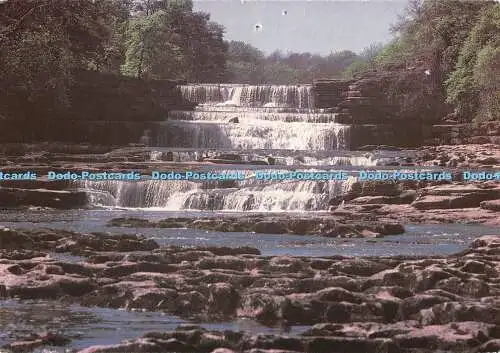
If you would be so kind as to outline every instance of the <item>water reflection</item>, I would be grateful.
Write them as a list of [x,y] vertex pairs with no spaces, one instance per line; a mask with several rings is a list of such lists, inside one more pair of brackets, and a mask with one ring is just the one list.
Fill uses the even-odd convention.
[[[124,340],[131,339],[142,336],[147,332],[162,332],[174,330],[181,324],[187,322],[176,317],[157,312],[130,311],[105,308],[88,308],[77,305],[67,305],[56,301],[34,300],[26,301],[8,300],[0,301],[0,347],[16,340],[22,339],[34,333],[57,332],[71,339],[70,347],[79,349],[94,345],[116,344]],[[311,326],[297,326],[268,328],[250,319],[242,319],[231,322],[208,323],[188,322],[192,324],[197,324],[209,330],[221,330],[244,331],[251,334],[259,333],[296,335],[307,330]],[[64,352],[68,347],[51,347],[50,351]]]
[[[113,234],[141,234],[153,239],[163,245],[198,246],[249,246],[259,248],[263,255],[326,256],[338,255],[353,256],[431,255],[441,255],[454,253],[463,250],[475,237],[487,234],[496,234],[499,228],[490,226],[453,224],[406,225],[406,233],[396,236],[389,236],[379,239],[347,239],[329,238],[317,236],[256,234],[250,233],[217,232],[192,229],[134,228],[107,227],[108,220],[119,217],[133,217],[154,220],[158,220],[170,217],[194,216],[203,217],[217,215],[211,212],[171,212],[136,210],[102,210],[38,211],[34,210],[29,212],[7,211],[0,215],[0,225],[17,228],[51,228],[71,230],[84,233],[97,232],[109,232]],[[223,214],[237,216],[242,213],[225,213]],[[296,213],[302,218],[308,213]],[[292,218],[295,213],[287,213]],[[322,213],[310,213],[316,215]]]

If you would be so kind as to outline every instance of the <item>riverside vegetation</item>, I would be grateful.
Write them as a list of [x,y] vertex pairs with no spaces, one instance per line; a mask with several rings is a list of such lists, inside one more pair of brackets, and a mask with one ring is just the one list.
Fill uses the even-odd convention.
[[[0,83],[0,115],[4,119],[41,119],[44,111],[47,116],[72,103],[68,92],[75,83],[74,69],[82,69],[137,77],[143,80],[154,79],[184,80],[194,82],[230,82],[260,84],[284,84],[307,83],[317,78],[348,77],[372,70],[389,71],[402,67],[416,67],[429,72],[433,83],[427,87],[437,99],[436,107],[443,114],[453,112],[463,121],[482,120],[500,120],[499,80],[500,4],[494,1],[482,1],[432,0],[423,2],[412,0],[405,15],[394,27],[395,38],[389,45],[373,44],[359,54],[348,51],[334,52],[326,57],[309,53],[284,53],[276,52],[266,56],[256,48],[244,43],[224,40],[224,28],[211,20],[208,14],[194,12],[191,1],[140,0],[77,0],[69,2],[61,0],[9,0],[0,2],[0,72],[2,79]],[[401,110],[411,108],[426,113],[426,103],[420,99],[422,92],[411,90],[412,76],[401,75],[401,85],[392,87],[388,95],[406,95]]]

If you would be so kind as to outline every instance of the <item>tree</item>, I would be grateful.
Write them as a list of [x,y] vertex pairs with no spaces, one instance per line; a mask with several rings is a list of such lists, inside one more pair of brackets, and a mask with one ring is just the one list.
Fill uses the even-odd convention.
[[228,41],[230,42],[225,42],[227,47],[227,64],[225,80],[226,82],[237,83],[244,83],[255,84],[260,83],[262,72],[261,73],[263,62],[265,57],[262,51],[256,48],[251,45],[241,41]]
[[209,15],[204,13],[192,12],[192,5],[190,1],[179,2],[157,1],[150,0],[141,2],[135,6],[135,15],[130,22],[126,43],[127,49],[125,62],[122,68],[123,73],[137,77],[160,78],[175,78],[193,81],[216,81],[222,79],[225,73],[226,55],[227,48],[223,40],[224,31],[223,27],[209,20]]
[[236,61],[245,62],[256,64],[260,62],[260,61],[264,59],[264,55],[262,51],[256,48],[251,45],[241,41],[231,41],[227,43],[228,49],[228,60],[232,61]]
[[423,1],[411,0],[406,11],[406,16],[401,18],[398,24],[393,27],[393,31],[400,36],[398,48],[403,51],[396,54],[406,58],[417,58],[436,74],[436,81],[442,83],[446,77],[453,69],[462,45],[483,8],[490,6],[494,3],[490,1],[433,0],[427,0]]
[[384,46],[381,50],[373,59],[376,66],[383,67],[390,65],[399,64],[403,63],[411,57],[411,52],[409,46],[405,38],[400,37],[396,37],[390,42]]
[[285,56],[285,55],[282,51],[278,50],[276,50],[267,56],[267,60],[273,62],[279,62],[284,60]]
[[375,68],[377,61],[376,61],[378,57],[384,48],[384,45],[381,43],[373,43],[363,49],[358,56],[343,72],[343,77],[349,79],[354,77],[359,74],[367,71],[367,70]]
[[311,60],[312,56],[311,53],[289,53],[288,57],[283,61],[288,64],[291,68],[298,70],[306,70],[310,68],[311,64]]
[[370,64],[366,60],[362,59],[357,59],[346,68],[343,73],[343,77],[349,79],[355,77],[357,73],[358,74],[363,72],[369,69],[370,68]]
[[166,11],[169,6],[169,0],[136,0],[132,2],[132,10],[135,16],[147,16],[151,15],[160,10]]
[[469,117],[476,117],[483,120],[499,120],[499,115],[500,69],[500,4],[482,10],[480,20],[475,24],[461,49],[455,69],[446,81],[447,101],[455,105],[458,115],[465,119]]
[[478,97],[479,103],[478,108],[474,117],[477,120],[495,120],[500,121],[500,47],[497,43],[495,47],[491,45],[487,45],[478,52],[476,64],[474,68],[474,72],[473,76],[474,84],[479,92]]
[[328,77],[341,78],[345,69],[347,68],[357,60],[359,59],[358,55],[352,51],[344,50],[330,53],[325,59],[324,63],[319,66],[321,74]]
[[224,30],[223,26],[209,20],[210,18],[209,14],[198,12],[192,13],[185,13],[182,21],[178,28],[178,32],[180,36],[180,45],[184,54],[184,79],[194,82],[219,82],[224,77],[226,69],[226,60],[227,46],[223,40]]
[[92,62],[103,56],[105,46],[111,35],[111,26],[114,3],[106,0],[97,0],[93,1],[83,0],[66,1],[62,0],[10,0],[0,4],[0,70],[2,78],[0,87],[7,106],[31,104],[38,107],[49,106],[68,105],[67,91],[72,81],[71,71],[76,68],[85,68]]
[[121,70],[124,74],[141,78],[145,77],[152,78],[161,78],[175,73],[176,67],[182,60],[182,56],[180,52],[181,48],[175,44],[174,34],[170,32],[167,24],[168,20],[166,12],[162,9],[150,15],[138,17],[131,20],[129,27],[126,45],[126,60]]
[[382,43],[373,43],[363,49],[359,55],[362,59],[363,60],[371,65],[375,64],[375,59],[382,50],[383,50],[384,46]]
[[498,43],[489,43],[487,37],[499,32],[499,28],[486,24],[485,13],[489,13],[490,19],[494,18],[493,12],[498,10],[498,6],[492,1],[428,0],[423,1],[411,0],[404,15],[393,28],[396,38],[382,49],[374,59],[376,66],[384,68],[398,68],[401,76],[405,75],[404,71],[411,70],[429,73],[428,87],[433,96],[442,102],[441,106],[435,105],[435,110],[445,115],[454,107],[456,112],[464,120],[468,120],[481,110],[488,119],[494,117],[493,108],[489,108],[485,111],[480,107],[497,106],[498,96],[494,94],[496,86],[485,78],[484,71],[494,77],[499,75],[494,69],[496,54],[494,48],[498,48]]
[[306,53],[289,52],[285,54],[277,50],[266,56],[258,49],[246,43],[237,41],[232,41],[228,43],[228,74],[226,78],[226,82],[234,82],[254,84],[297,84],[310,83],[315,79],[327,77],[334,77],[341,78],[344,70],[356,60],[361,60],[357,54],[351,51],[341,51],[324,56],[318,54]]

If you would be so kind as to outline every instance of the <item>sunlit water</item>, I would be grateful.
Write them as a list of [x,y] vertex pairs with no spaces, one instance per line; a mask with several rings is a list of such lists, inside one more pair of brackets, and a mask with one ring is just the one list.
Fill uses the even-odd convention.
[[[0,225],[15,228],[48,228],[65,229],[81,232],[107,231],[113,234],[127,233],[145,235],[163,245],[200,246],[250,246],[258,248],[265,255],[326,256],[336,255],[353,256],[371,256],[448,254],[463,250],[476,236],[498,233],[498,228],[475,225],[450,224],[442,225],[406,225],[406,234],[378,239],[339,239],[316,236],[256,234],[252,233],[227,233],[188,229],[107,227],[109,220],[118,217],[134,217],[155,220],[179,216],[214,216],[213,212],[173,212],[142,210],[125,210],[113,209],[64,211],[32,209],[20,211],[4,211],[0,216]],[[0,346],[22,338],[31,333],[48,331],[59,332],[73,340],[67,347],[39,348],[38,352],[63,352],[68,349],[79,349],[93,345],[116,344],[123,340],[139,337],[147,332],[172,330],[185,321],[161,313],[119,310],[106,308],[87,308],[76,305],[68,305],[53,301],[30,301],[0,300]],[[268,333],[294,335],[306,330],[308,326],[298,326],[285,329],[265,327],[251,320],[238,320],[233,322],[211,323],[197,323],[209,329],[243,331],[253,333]],[[84,261],[82,257],[65,254],[49,254],[61,260],[73,262]],[[288,212],[289,216],[320,215],[316,212],[303,213]],[[221,217],[243,213],[219,213]]]
[[[294,335],[306,330],[309,326],[295,326],[287,328],[278,327],[272,328],[263,326],[254,321],[242,319],[231,322],[208,323],[190,322],[163,313],[120,310],[107,308],[89,308],[76,305],[67,305],[55,301],[37,300],[24,301],[10,300],[0,300],[0,346],[4,345],[17,339],[21,339],[33,333],[57,332],[71,339],[70,348],[80,349],[94,345],[116,344],[126,339],[133,339],[141,336],[148,332],[162,332],[174,330],[182,323],[197,324],[210,330],[224,330],[243,331],[251,333],[260,333],[279,334],[285,332],[290,335]],[[67,347],[57,348],[53,347],[49,350],[63,352]]]
[[[17,228],[45,228],[66,229],[84,233],[105,231],[114,234],[140,234],[155,240],[162,245],[201,246],[227,246],[231,247],[248,246],[258,248],[263,255],[326,256],[336,255],[355,256],[431,255],[448,254],[463,250],[476,236],[498,233],[498,227],[475,225],[453,224],[406,225],[406,231],[403,235],[389,236],[378,239],[346,239],[284,234],[278,235],[226,232],[218,232],[192,229],[108,227],[107,224],[111,219],[119,217],[133,217],[154,220],[158,220],[170,217],[180,217],[191,216],[200,217],[218,215],[211,212],[174,212],[142,210],[82,210],[60,211],[54,210],[6,211],[0,215],[0,225]],[[320,212],[298,213],[288,212],[288,216],[320,215]],[[227,213],[219,213],[220,217],[242,215],[242,213]]]

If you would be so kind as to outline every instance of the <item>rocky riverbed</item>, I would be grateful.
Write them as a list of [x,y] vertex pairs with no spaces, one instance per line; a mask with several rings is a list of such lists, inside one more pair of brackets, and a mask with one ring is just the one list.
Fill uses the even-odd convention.
[[[129,234],[116,235],[100,232],[64,230],[64,223],[57,229],[40,229],[29,213],[23,219],[33,222],[19,229],[14,221],[0,231],[0,301],[17,300],[22,306],[38,300],[110,310],[141,311],[159,313],[188,321],[175,329],[156,329],[118,344],[102,346],[72,344],[78,337],[63,330],[34,330],[28,335],[14,321],[0,338],[8,352],[28,352],[45,348],[85,352],[169,352],[246,353],[387,352],[415,353],[446,352],[492,352],[500,350],[500,235],[494,232],[477,239],[462,253],[445,256],[379,256],[358,257],[336,256],[307,257],[291,256],[263,256],[259,249],[247,246],[235,247],[199,246],[160,245],[161,232],[171,232],[178,228],[194,228],[198,231],[255,233],[259,236],[304,235],[304,243],[315,236],[338,237],[351,244],[384,241],[381,237],[405,233],[405,225],[434,223],[500,225],[500,185],[493,181],[467,182],[457,179],[453,182],[398,182],[356,181],[343,193],[327,199],[323,212],[300,215],[283,212],[169,216],[114,215],[106,219],[111,230]],[[117,149],[108,146],[4,145],[0,148],[3,173],[33,171],[44,175],[48,170],[101,171],[201,170],[215,168],[213,164],[196,162],[152,160],[153,149],[139,146]],[[458,175],[464,168],[498,170],[500,149],[496,144],[424,147],[389,159],[380,159],[378,165],[397,168],[422,166],[448,169]],[[20,207],[15,213],[32,206],[66,209],[94,208],[88,202],[88,191],[69,181],[1,181],[0,186],[0,206],[6,208]],[[263,333],[207,328],[198,323],[233,322],[242,318],[266,327],[302,327],[299,333]],[[153,231],[157,240],[133,234],[137,229]],[[214,185],[220,191],[239,188],[233,182]],[[369,145],[363,152],[365,162],[377,154]]]
[[286,215],[262,215],[241,216],[237,217],[232,216],[192,217],[181,217],[169,218],[158,221],[154,221],[137,218],[114,218],[107,225],[115,227],[130,227],[134,228],[141,227],[164,228],[193,228],[212,231],[225,232],[252,232],[264,234],[281,234],[318,235],[329,237],[340,237],[345,238],[360,237],[381,237],[385,235],[395,235],[404,233],[404,226],[399,223],[384,220],[372,221],[344,222],[344,219],[325,216],[299,217]]
[[[159,311],[186,319],[213,322],[247,318],[268,326],[310,325],[309,329],[297,336],[283,335],[256,335],[243,332],[215,331],[187,325],[170,332],[152,332],[134,340],[112,346],[90,347],[83,352],[383,352],[433,352],[437,351],[468,352],[485,352],[498,350],[500,346],[500,283],[500,235],[478,237],[463,253],[446,256],[420,257],[374,257],[350,258],[341,256],[314,258],[282,256],[264,257],[254,248],[191,247],[159,246],[155,241],[133,235],[113,236],[102,233],[85,234],[59,230],[20,230],[3,228],[0,232],[0,297],[7,298],[54,300],[82,305],[136,310]],[[60,333],[44,332],[10,342],[5,348],[15,352],[27,351],[46,345],[70,346],[70,338]],[[53,251],[80,256],[82,261],[61,260],[51,255]]]
[[425,186],[417,182],[398,183],[386,182],[356,182],[350,191],[343,195],[331,200],[330,214],[299,217],[285,214],[259,214],[239,216],[183,217],[168,218],[158,221],[136,218],[116,218],[109,222],[109,226],[171,228],[193,228],[223,232],[252,232],[268,234],[284,234],[317,235],[332,237],[381,237],[385,235],[403,234],[405,223],[454,223],[500,225],[500,185],[494,182],[473,184],[457,183]]
[[[94,168],[106,168],[106,163],[110,166],[129,168],[119,163],[136,163],[141,169],[147,167],[147,163],[151,161],[151,151],[167,150],[163,148],[147,147],[143,145],[133,144],[129,147],[100,145],[51,143],[21,144],[9,143],[11,144],[0,144],[0,160],[4,165],[12,168],[26,166],[42,166],[56,163],[55,167],[85,167],[86,162]],[[498,144],[464,144],[460,145],[423,146],[413,150],[406,150],[401,147],[373,145],[362,146],[359,151],[347,151],[347,156],[361,155],[368,158],[380,156],[381,160],[378,165],[399,166],[435,166],[453,168],[473,168],[496,167],[500,166],[500,148]],[[384,157],[378,153],[385,150],[401,153],[393,158]],[[182,149],[171,149],[174,153],[174,162]],[[155,161],[162,161],[165,165],[174,164],[160,158]],[[240,150],[232,153],[244,155]],[[296,155],[297,160],[301,160],[300,156]]]
[[[500,184],[494,182],[472,183],[446,183],[439,185],[431,185],[427,186],[414,182],[391,183],[371,182],[357,185],[343,197],[336,200],[331,208],[333,215],[350,219],[366,219],[371,217],[376,219],[395,220],[404,223],[481,223],[495,225],[500,225]],[[344,200],[342,206],[337,205]]]

